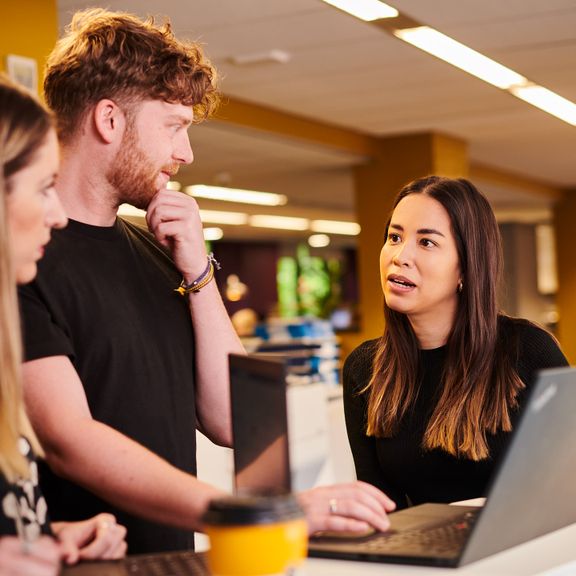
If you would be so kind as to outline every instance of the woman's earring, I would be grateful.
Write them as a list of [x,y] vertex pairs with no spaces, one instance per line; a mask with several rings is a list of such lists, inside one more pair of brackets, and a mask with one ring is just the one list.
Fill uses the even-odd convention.
[[457,288],[457,292],[460,293],[462,292],[463,288],[463,283],[461,279],[458,283]]

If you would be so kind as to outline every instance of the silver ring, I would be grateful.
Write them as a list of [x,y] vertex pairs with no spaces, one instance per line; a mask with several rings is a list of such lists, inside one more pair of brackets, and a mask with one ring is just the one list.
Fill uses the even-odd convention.
[[329,510],[330,514],[334,515],[338,513],[338,510],[337,499],[333,498],[329,500]]

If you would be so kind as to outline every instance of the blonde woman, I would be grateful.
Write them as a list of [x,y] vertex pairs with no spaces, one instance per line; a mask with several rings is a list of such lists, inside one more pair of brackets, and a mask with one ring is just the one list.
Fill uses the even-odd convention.
[[0,75],[0,393],[0,575],[49,575],[58,573],[60,562],[72,563],[84,558],[118,558],[126,553],[125,528],[116,524],[114,516],[105,513],[81,522],[50,523],[46,503],[39,489],[35,456],[43,454],[25,413],[20,383],[21,345],[16,290],[16,284],[30,282],[36,276],[36,264],[43,254],[44,246],[49,242],[51,229],[65,227],[67,220],[54,189],[59,160],[57,137],[49,114],[33,97]]

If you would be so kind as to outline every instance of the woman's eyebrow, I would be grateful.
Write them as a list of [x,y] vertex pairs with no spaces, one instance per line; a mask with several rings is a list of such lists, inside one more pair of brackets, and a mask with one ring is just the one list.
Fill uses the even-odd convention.
[[[441,232],[435,229],[429,228],[422,228],[417,230],[417,234],[434,235],[438,235],[442,237],[446,236]],[[399,224],[391,223],[389,227],[391,229],[397,230],[400,231],[404,231],[404,227],[403,226]]]
[[434,229],[428,228],[421,228],[423,229],[418,229],[417,232],[418,234],[433,235],[438,235],[444,237],[445,237],[445,235],[439,231]]

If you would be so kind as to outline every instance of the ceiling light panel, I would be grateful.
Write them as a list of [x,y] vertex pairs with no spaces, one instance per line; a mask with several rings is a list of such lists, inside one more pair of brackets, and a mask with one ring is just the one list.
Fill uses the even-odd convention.
[[323,1],[352,15],[365,21],[372,21],[387,18],[393,18],[399,15],[398,10],[378,0],[323,0]]
[[269,215],[254,215],[249,217],[249,224],[254,227],[273,228],[300,231],[307,230],[309,226],[309,220],[304,218]]
[[313,220],[310,226],[310,230],[314,232],[328,234],[353,235],[358,235],[361,229],[358,223],[346,221],[322,220]]
[[[491,59],[431,27],[421,24],[409,16],[390,7],[395,13],[389,20],[382,16],[374,18],[374,14],[370,15],[358,13],[359,7],[363,3],[358,0],[322,0],[325,2],[364,20],[372,22],[379,28],[412,45],[498,88],[502,89],[565,122],[576,126],[576,104],[549,90],[536,84],[517,72]],[[372,0],[372,5],[388,6],[376,0]]]
[[576,127],[576,104],[541,86],[532,84],[532,85],[514,87],[509,90],[513,95],[538,108]]
[[308,243],[311,247],[318,248],[327,247],[330,243],[330,237],[325,234],[312,234],[308,239]]
[[193,185],[187,186],[185,190],[187,194],[196,197],[224,201],[269,206],[277,206],[287,204],[287,197],[284,195],[265,192],[216,186],[200,185]]
[[146,218],[146,211],[135,207],[129,204],[122,204],[119,206],[118,213],[119,216],[139,217]]
[[499,88],[507,89],[515,85],[526,83],[528,79],[508,68],[432,28],[425,26],[413,28],[396,30],[392,33],[400,39],[469,73]]
[[204,240],[209,241],[214,241],[219,240],[223,238],[224,234],[222,229],[217,227],[207,227],[203,228],[203,232]]
[[201,221],[215,224],[240,225],[248,224],[248,215],[244,213],[212,210],[203,210],[199,210]]

